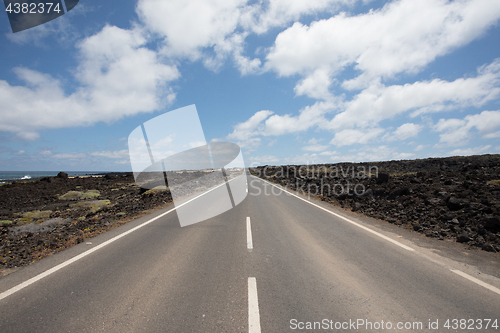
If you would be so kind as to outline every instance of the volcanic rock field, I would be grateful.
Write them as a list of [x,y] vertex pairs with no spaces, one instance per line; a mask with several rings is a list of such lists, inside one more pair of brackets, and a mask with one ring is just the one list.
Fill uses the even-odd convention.
[[262,166],[249,169],[252,174],[300,193],[364,215],[386,221],[415,231],[440,240],[452,240],[490,252],[500,252],[500,155],[482,155],[465,157],[433,158],[417,160],[392,161],[368,163],[348,163],[313,165]]

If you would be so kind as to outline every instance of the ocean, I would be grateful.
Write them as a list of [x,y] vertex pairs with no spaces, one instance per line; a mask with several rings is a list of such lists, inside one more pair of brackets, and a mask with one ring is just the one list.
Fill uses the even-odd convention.
[[[28,180],[33,178],[46,177],[56,176],[60,171],[55,172],[49,171],[0,171],[0,184],[5,183],[9,183],[15,180]],[[80,176],[107,173],[105,172],[65,172],[70,176]]]

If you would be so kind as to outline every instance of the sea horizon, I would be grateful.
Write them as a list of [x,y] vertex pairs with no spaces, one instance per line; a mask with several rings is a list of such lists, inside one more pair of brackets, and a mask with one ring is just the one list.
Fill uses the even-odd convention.
[[[58,175],[60,171],[0,171],[0,184],[7,183],[18,180],[27,180],[36,178],[47,177],[53,177]],[[115,171],[63,171],[71,177],[76,176],[95,175],[111,173],[122,173],[126,171]]]

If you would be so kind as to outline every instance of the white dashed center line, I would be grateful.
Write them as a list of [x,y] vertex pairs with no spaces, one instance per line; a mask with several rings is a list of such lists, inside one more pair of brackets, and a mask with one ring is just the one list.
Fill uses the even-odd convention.
[[247,249],[252,250],[253,248],[252,234],[251,227],[250,217],[247,217],[246,221],[247,233]]
[[248,320],[249,326],[249,333],[260,333],[261,331],[260,322],[260,318],[258,302],[258,297],[256,279],[255,277],[248,277],[248,302],[249,316]]

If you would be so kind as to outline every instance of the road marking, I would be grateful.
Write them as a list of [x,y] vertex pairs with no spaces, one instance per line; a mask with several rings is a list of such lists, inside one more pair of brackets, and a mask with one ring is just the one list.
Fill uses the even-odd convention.
[[375,235],[400,247],[406,250],[411,251],[415,251],[414,249],[405,245],[386,236],[369,228],[364,226],[345,217],[329,210],[301,197],[265,180],[258,178],[256,178],[263,181],[291,195],[312,205],[318,208],[339,218],[344,220],[349,223],[354,225]]
[[227,183],[223,183],[175,207],[170,210],[155,217],[123,233],[112,238],[107,241],[96,246],[54,267],[12,288],[0,293],[0,300],[1,300],[30,285],[69,265],[108,245],[121,238],[153,222],[159,219],[177,209],[220,187]]
[[[370,229],[351,220],[347,218],[318,205],[284,189],[278,186],[260,178],[254,177],[276,187],[281,190],[293,196],[327,212],[344,220],[373,234],[386,240],[407,250],[416,252],[413,248],[409,247],[375,231]],[[459,270],[451,269],[449,270],[467,279],[472,282],[473,282],[498,294],[500,294],[500,289],[497,288],[491,285],[465,273]],[[442,266],[445,266],[437,261],[431,260]],[[429,260],[429,257],[424,256]]]
[[251,227],[250,217],[247,217],[246,221],[247,233],[247,249],[252,250],[253,248],[252,234]]
[[500,289],[497,288],[474,277],[467,274],[459,270],[450,269],[450,271],[454,272],[454,273],[459,275],[471,281],[500,295]]
[[261,331],[260,322],[260,318],[258,302],[258,297],[256,279],[255,277],[248,277],[248,304],[249,314],[248,318],[249,328],[249,333],[260,333]]

